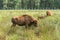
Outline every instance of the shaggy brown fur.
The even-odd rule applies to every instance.
[[[28,26],[35,25],[33,26],[37,27],[37,20],[32,17],[29,15],[24,15],[20,16],[16,16],[11,19],[12,23],[13,23],[12,26],[17,26],[15,25],[24,26],[27,28]]]

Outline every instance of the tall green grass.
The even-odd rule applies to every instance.
[[[11,29],[11,25],[12,23],[11,23],[11,19],[13,16],[20,16],[24,14],[27,14],[30,15],[37,19],[38,18],[38,16],[41,16],[41,15],[43,16],[43,15],[46,15],[46,12],[47,10],[0,10],[0,40],[60,40],[60,11],[59,10],[51,10],[52,11],[52,16],[45,17],[44,19],[40,19],[38,20],[38,27],[31,26],[31,28],[27,30],[25,29],[24,26],[18,26],[17,24],[16,27],[14,29],[16,29],[13,31],[13,29]],[[8,32],[10,33],[8,34]],[[10,32],[9,31],[10,31]]]

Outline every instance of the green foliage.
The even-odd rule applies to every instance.
[[[0,9],[60,9],[60,0],[0,0]]]

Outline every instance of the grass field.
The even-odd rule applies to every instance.
[[[47,14],[45,14],[47,10],[0,10],[0,40],[60,40],[60,10],[51,10],[52,12],[52,16],[47,17],[43,19],[39,19],[38,22],[38,27],[33,27],[33,26],[29,29],[27,30],[23,27],[25,26],[18,26],[18,25],[14,28],[14,32],[13,29],[11,29],[11,25],[12,23],[11,22],[11,18],[14,16],[20,16],[24,14],[27,14],[32,16],[36,18],[36,20],[39,15],[41,16],[42,14],[43,16]],[[10,30],[10,32],[8,31]],[[9,35],[8,33],[9,32]]]

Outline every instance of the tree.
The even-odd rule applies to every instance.
[[[3,9],[3,0],[0,0],[0,9]]]
[[[10,9],[15,9],[16,1],[14,0],[8,0],[7,8]]]
[[[28,9],[34,9],[35,7],[35,1],[34,0],[30,0],[26,3],[28,3],[27,6]]]
[[[0,0],[0,9],[60,9],[60,0]]]

